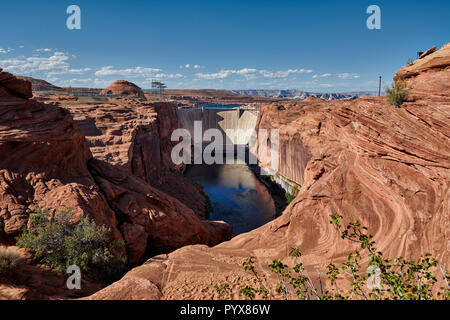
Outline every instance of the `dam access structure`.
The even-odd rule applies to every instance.
[[[255,156],[255,150],[251,148],[252,143],[254,146],[256,137],[254,134],[257,130],[258,116],[259,111],[253,108],[243,107],[225,107],[215,106],[211,107],[205,106],[190,108],[178,108],[178,117],[182,128],[188,130],[191,137],[195,137],[195,123],[201,123],[202,129],[202,133],[209,129],[218,129],[221,133],[223,138],[223,151],[226,153],[233,152],[235,155],[238,148],[245,148],[245,162],[248,162],[250,156]],[[270,179],[290,194],[296,195],[300,189],[300,185],[284,177],[278,171],[269,171]],[[210,142],[203,142],[203,149]],[[229,131],[237,133],[230,135]],[[285,156],[285,150],[281,150]],[[259,159],[256,159],[259,167]],[[291,163],[294,159],[289,159]]]

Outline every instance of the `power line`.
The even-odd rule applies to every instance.
[[[166,86],[164,83],[157,81],[152,81],[152,89],[154,93],[155,91],[159,98],[159,100],[163,100],[164,92],[164,88],[165,90]]]

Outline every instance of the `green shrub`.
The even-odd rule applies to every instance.
[[[408,87],[407,83],[398,81],[393,83],[392,83],[390,88],[386,88],[387,98],[387,102],[392,105],[399,107],[404,101],[409,92],[410,88]]]
[[[108,236],[111,230],[105,226],[97,226],[94,221],[84,217],[76,223],[71,222],[73,215],[70,210],[66,211],[60,211],[57,215],[51,216],[47,210],[37,210],[36,214],[30,215],[30,227],[24,231],[17,239],[17,245],[31,250],[34,254],[34,258],[58,272],[65,273],[68,266],[78,265],[87,279],[94,280],[102,280],[107,283],[114,281],[121,277],[126,270],[126,258],[117,250],[124,245],[122,241],[111,241]]]
[[[286,201],[287,203],[288,204],[294,200],[296,196],[296,195],[291,194],[287,192],[285,194]]]
[[[23,259],[20,253],[21,252],[18,252],[17,248],[11,247],[0,246],[0,276],[7,275],[17,267],[23,262]]]

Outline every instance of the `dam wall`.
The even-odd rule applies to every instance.
[[[188,130],[192,139],[194,136],[194,122],[199,121],[202,125],[202,133],[209,129],[217,129],[221,131],[225,139],[224,144],[229,145],[234,144],[235,148],[231,149],[236,155],[236,148],[244,145],[248,147],[253,131],[260,129],[271,129],[269,128],[259,128],[258,117],[260,116],[258,110],[248,109],[193,108],[178,109],[178,117],[182,127]],[[297,194],[303,181],[303,172],[309,158],[299,139],[295,138],[286,139],[280,136],[279,165],[278,171],[274,171],[266,167],[258,161],[259,164],[270,177],[272,181],[276,182],[282,189],[291,194]],[[226,131],[230,129],[238,131],[238,136],[229,136]],[[248,151],[254,155],[258,154],[256,145],[252,145],[254,146]],[[225,148],[222,150],[226,153],[230,151]],[[204,142],[204,146],[210,143],[211,142]]]
[[[194,121],[200,121],[202,125],[202,134],[209,129],[218,129],[223,134],[224,140],[224,144],[248,144],[252,133],[255,129],[258,117],[258,111],[249,109],[242,109],[238,108],[234,109],[226,109],[214,108],[210,109],[206,108],[186,108],[182,109],[178,109],[178,115],[182,128],[187,129],[190,133],[191,137],[194,137]],[[233,130],[240,133],[237,135],[233,135],[227,134],[227,130]]]

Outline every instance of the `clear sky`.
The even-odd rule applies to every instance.
[[[319,92],[377,90],[378,76],[382,76],[385,84],[390,83],[395,72],[416,56],[417,51],[423,51],[435,45],[439,47],[450,41],[450,0],[368,1],[285,1],[281,0],[175,1],[168,0],[154,1],[77,0],[39,1],[0,1],[0,67],[13,73],[41,78],[62,86],[106,87],[113,80],[124,79],[149,89],[152,78],[166,82],[169,88],[261,89],[296,89]],[[74,4],[81,8],[81,30],[70,30],[66,27],[67,7]],[[369,30],[366,25],[368,6],[375,4],[381,8],[381,30]]]

